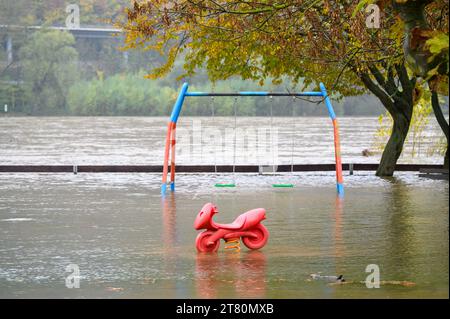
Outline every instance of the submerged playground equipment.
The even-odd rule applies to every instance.
[[[266,219],[266,210],[262,208],[253,209],[240,215],[230,224],[220,224],[213,221],[213,217],[218,211],[217,207],[211,203],[207,203],[202,208],[200,212],[198,213],[194,223],[194,228],[197,230],[205,229],[205,231],[199,233],[196,239],[196,247],[199,252],[216,252],[219,248],[221,238],[225,241],[226,245],[225,249],[232,249],[236,251],[240,251],[240,238],[247,248],[252,249],[260,249],[266,244],[269,237],[269,232],[261,222]]]
[[[175,160],[176,128],[177,122],[182,109],[185,97],[235,97],[235,102],[238,97],[251,96],[258,97],[279,97],[283,96],[300,97],[322,97],[324,101],[333,124],[334,136],[335,158],[336,182],[337,192],[340,196],[344,194],[341,157],[340,152],[340,144],[337,119],[333,108],[325,87],[323,83],[320,83],[320,92],[281,93],[273,92],[259,92],[255,91],[249,92],[223,93],[193,92],[188,92],[188,83],[184,83],[179,94],[172,110],[170,120],[168,124],[166,137],[162,179],[161,194],[165,194],[167,190],[167,186],[169,183],[171,191],[175,191],[175,177],[176,169]],[[216,184],[217,187],[235,187],[234,183],[230,184]],[[274,184],[273,187],[284,187],[289,185],[278,184]],[[170,181],[168,184],[169,163],[170,159]],[[235,162],[233,165],[233,174],[235,171]],[[295,166],[292,162],[291,169]],[[235,109],[235,118],[236,116],[236,107]]]

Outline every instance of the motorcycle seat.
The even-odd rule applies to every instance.
[[[240,215],[236,220],[231,223],[227,224],[222,224],[216,223],[216,226],[219,228],[231,230],[236,230],[241,229],[244,225],[246,221],[246,216],[244,215]]]

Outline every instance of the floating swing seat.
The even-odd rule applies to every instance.
[[[236,187],[236,184],[234,183],[217,183],[213,186],[221,188],[229,188]]]
[[[293,188],[294,186],[294,184],[272,184],[272,187],[277,188]]]

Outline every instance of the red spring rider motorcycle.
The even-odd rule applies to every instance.
[[[214,214],[218,213],[216,206],[211,203],[206,203],[198,214],[194,223],[195,230],[207,229],[196,237],[196,247],[199,252],[216,252],[220,245],[220,239],[223,239],[227,242],[239,243],[241,237],[243,242],[249,249],[260,249],[268,242],[269,233],[265,226],[261,224],[262,220],[266,219],[266,212],[264,208],[259,208],[248,211],[237,217],[234,222],[227,224],[223,224],[215,223],[212,219]]]

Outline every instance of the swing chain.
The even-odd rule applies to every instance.
[[[215,97],[213,96],[211,96],[211,104],[212,124],[214,128],[215,118]],[[214,166],[215,174],[217,174],[217,147],[216,143],[212,143],[214,144]]]
[[[273,135],[273,96],[271,95],[269,96],[270,102],[270,144],[272,156],[272,173],[274,176],[275,172],[275,153],[272,149],[274,146]]]
[[[234,107],[233,105],[234,111],[234,141],[233,160],[233,184],[235,184],[235,175],[236,157],[236,152],[237,146],[236,148],[237,140],[237,131],[236,133],[237,125],[237,97],[235,97],[234,100]]]

